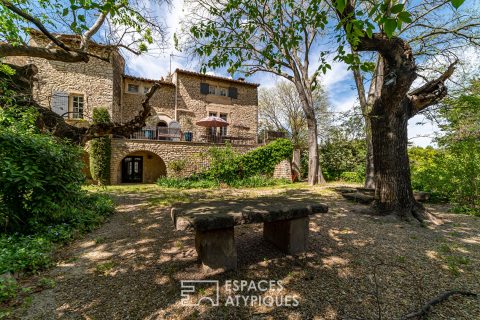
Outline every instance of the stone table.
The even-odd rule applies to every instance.
[[[208,269],[221,269],[226,270],[237,269],[237,255],[234,237],[234,226],[244,224],[263,223],[263,233],[264,239],[270,242],[287,254],[296,254],[307,250],[309,226],[309,215],[328,212],[328,206],[315,201],[306,201],[302,199],[274,198],[257,198],[253,199],[214,201],[210,202],[185,204],[173,207],[171,211],[171,217],[177,230],[195,231],[195,247],[204,267]]]

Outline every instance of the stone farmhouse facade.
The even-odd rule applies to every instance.
[[[29,57],[15,57],[7,59],[7,62],[22,65],[31,63],[36,65],[39,71],[35,80],[32,97],[40,104],[63,116],[68,122],[80,126],[88,125],[94,109],[100,107],[106,108],[114,122],[124,123],[134,118],[142,108],[141,101],[154,82],[162,84],[150,100],[153,112],[146,122],[147,127],[129,137],[113,137],[112,142],[111,171],[111,184],[134,182],[152,183],[160,177],[172,175],[169,163],[173,161],[184,161],[188,163],[181,175],[188,175],[199,171],[209,165],[204,153],[213,145],[223,145],[228,141],[241,153],[257,147],[258,111],[258,84],[248,82],[243,79],[232,79],[178,69],[163,78],[155,79],[148,79],[125,74],[125,60],[116,47],[93,43],[89,44],[89,53],[100,58],[91,57],[89,63],[68,63]],[[208,116],[216,116],[225,120],[230,124],[225,128],[208,128],[197,126],[196,122]],[[48,45],[48,40],[37,31],[32,31],[30,44],[44,47]],[[284,164],[276,172],[276,176],[291,177]],[[80,41],[76,36],[60,35],[63,41],[70,42]]]

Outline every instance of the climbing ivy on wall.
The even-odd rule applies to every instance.
[[[111,140],[109,136],[104,136],[91,140],[89,150],[90,158],[90,171],[93,179],[97,181],[99,185],[106,185],[110,183],[110,170],[111,148]],[[93,124],[101,124],[110,122],[110,118],[107,108],[95,108],[93,111]]]
[[[210,160],[210,168],[204,174],[210,178],[226,182],[237,180],[258,175],[272,176],[276,165],[285,159],[290,159],[293,151],[293,145],[288,139],[278,139],[266,145],[255,149],[243,154],[238,154],[229,146],[222,148],[213,147],[208,152]]]

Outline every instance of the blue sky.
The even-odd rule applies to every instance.
[[[180,68],[199,71],[199,62],[183,56],[182,53],[176,51],[173,46],[173,34],[179,31],[181,19],[184,13],[184,7],[183,0],[172,0],[172,5],[170,9],[163,7],[163,14],[168,30],[168,46],[163,54],[135,56],[127,55],[127,68],[126,72],[130,74],[155,79],[159,79],[166,76],[169,71],[171,61],[173,70]],[[345,111],[351,109],[358,101],[357,94],[351,71],[347,70],[347,66],[342,63],[332,62],[332,70],[329,70],[323,77],[323,83],[329,96],[329,99],[334,111]],[[438,129],[436,125],[421,115],[411,119],[409,123],[409,138],[412,143],[419,146],[424,146],[431,145],[433,136]],[[277,81],[283,80],[276,76],[265,73],[258,73],[246,79],[252,82],[260,83],[262,87],[274,86]],[[469,53],[467,49],[465,53],[467,62],[468,61],[475,65],[480,57],[478,50]],[[220,70],[211,70],[210,73],[229,77],[227,73]],[[170,58],[170,54],[176,55]]]

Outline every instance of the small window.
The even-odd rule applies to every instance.
[[[83,119],[84,115],[84,98],[83,96],[75,95],[76,96],[72,96],[72,118],[75,119]]]
[[[206,95],[209,93],[209,87],[208,83],[200,83],[200,93]]]
[[[238,91],[236,87],[229,87],[228,94],[229,97],[235,99],[239,98],[238,97]]]
[[[218,90],[218,95],[221,96],[227,96],[227,88],[221,87],[219,87]]]
[[[139,86],[137,85],[132,84],[128,84],[128,89],[126,90],[130,93],[138,93],[139,91]]]
[[[144,94],[146,94],[150,89],[150,87],[146,86],[142,87],[144,88]]]
[[[209,94],[211,94],[215,95],[216,93],[216,87],[214,86],[209,86]]]

